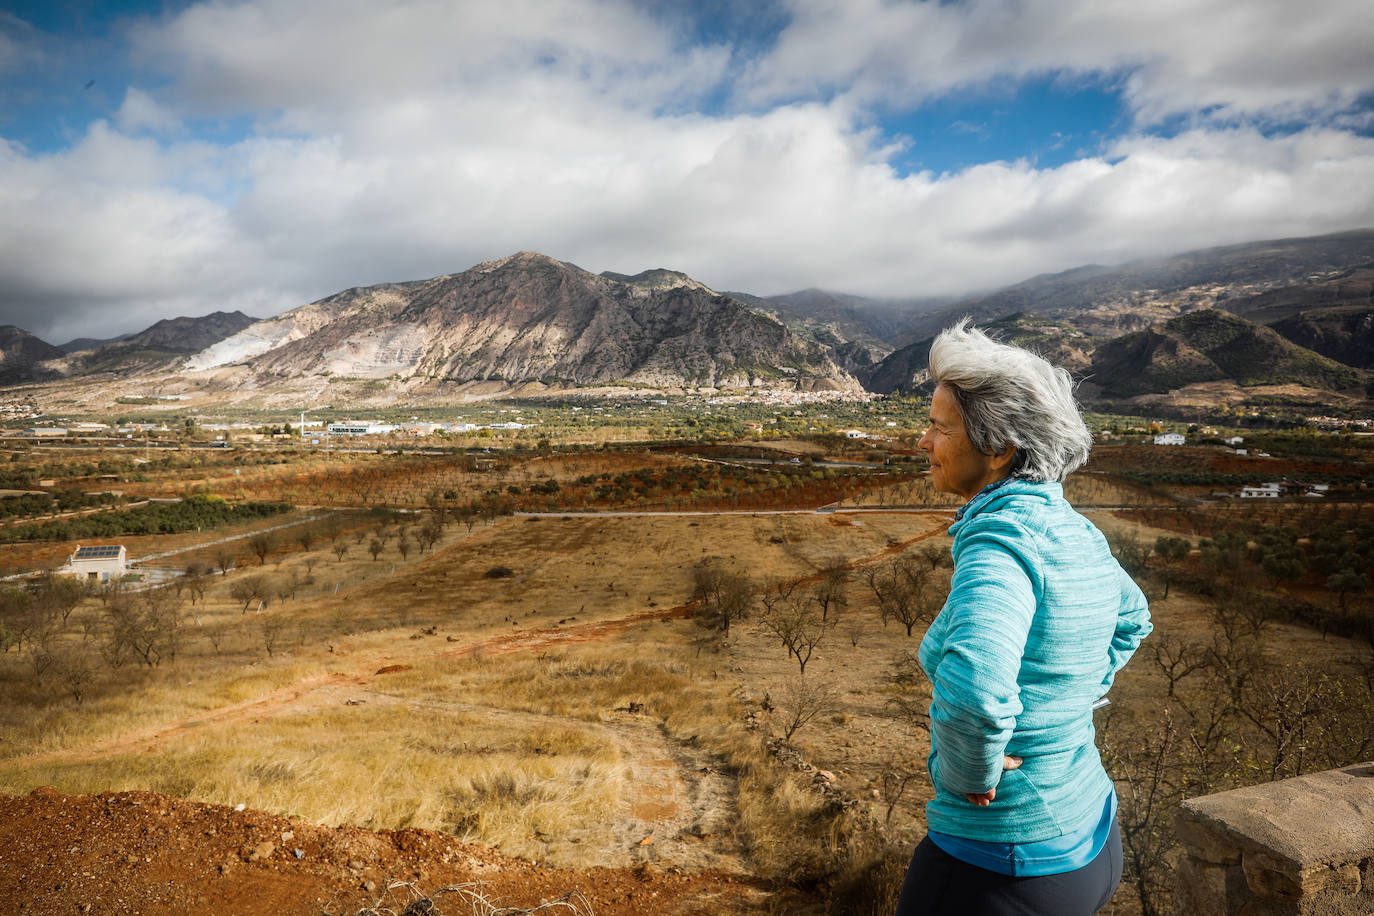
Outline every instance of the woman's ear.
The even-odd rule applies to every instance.
[[[1007,445],[1003,452],[999,454],[995,454],[991,456],[991,464],[993,469],[998,472],[1009,472],[1013,465],[1017,452],[1016,446]]]

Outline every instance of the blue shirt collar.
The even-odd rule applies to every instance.
[[[961,521],[968,512],[975,508],[975,503],[979,508],[986,502],[990,495],[1017,478],[1008,476],[986,485],[955,513],[955,522]]]
[[[992,483],[985,487],[956,512],[955,521],[951,524],[950,533],[954,534],[958,526],[972,516],[981,512],[991,504],[998,501],[1002,498],[1017,495],[1033,495],[1050,502],[1063,497],[1062,483],[1051,481],[1034,481],[1011,476]]]

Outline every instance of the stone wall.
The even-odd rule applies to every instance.
[[[1175,829],[1185,852],[1176,872],[1177,916],[1369,916],[1374,913],[1374,761],[1184,801],[1177,816]]]

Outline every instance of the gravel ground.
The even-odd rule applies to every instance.
[[[143,791],[66,796],[42,787],[25,796],[0,795],[0,912],[28,914],[297,914],[356,914],[370,910],[380,913],[476,914],[494,912],[476,899],[517,912],[562,899],[575,906],[539,910],[556,914],[611,916],[639,914],[727,914],[759,911],[769,890],[741,876],[658,868],[559,870],[463,844],[447,834],[424,830],[370,831],[355,827],[330,828],[252,810],[205,804]]]

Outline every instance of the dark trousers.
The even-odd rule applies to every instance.
[[[1122,849],[1119,825],[1114,822],[1106,844],[1097,856],[1085,866],[1067,873],[1035,877],[1005,876],[961,861],[944,852],[927,837],[916,848],[903,883],[897,909],[897,916],[1090,916],[1109,902],[1122,877]]]

